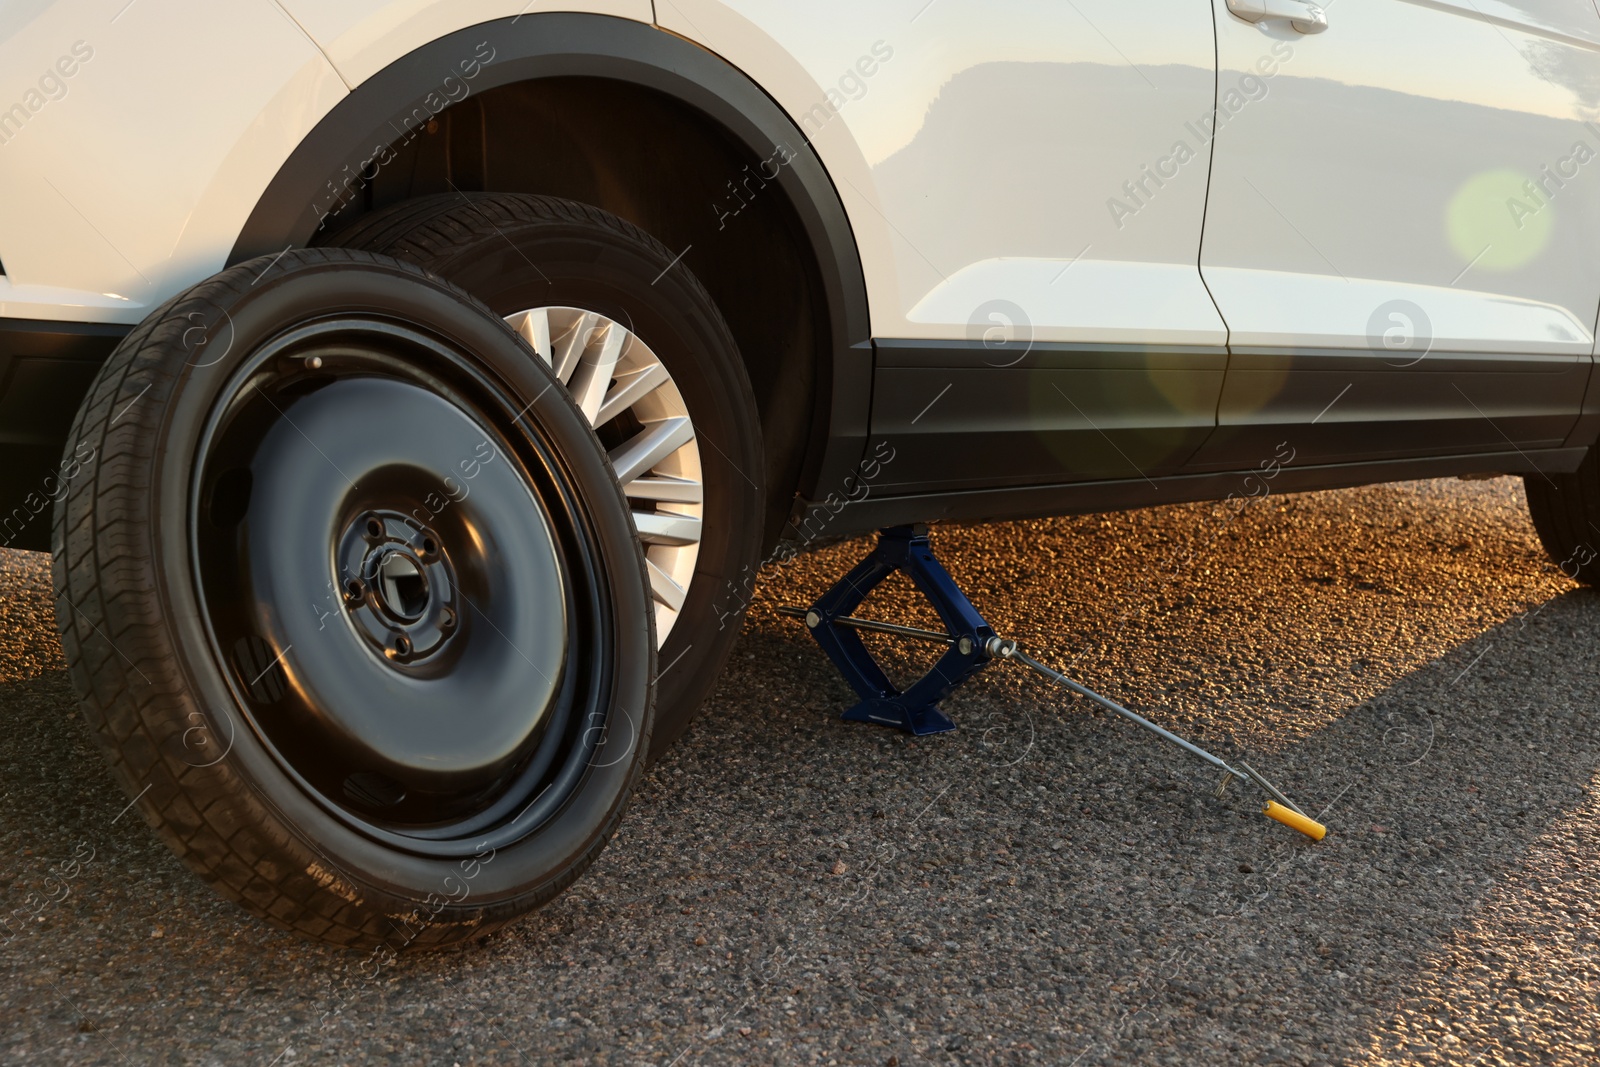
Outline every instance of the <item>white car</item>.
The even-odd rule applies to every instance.
[[[567,887],[609,838],[646,761],[685,729],[728,654],[760,560],[816,538],[916,522],[1017,518],[1455,474],[1519,472],[1550,555],[1573,578],[1598,577],[1600,382],[1591,385],[1600,276],[1600,15],[1590,0],[964,0],[6,0],[0,17],[0,543],[54,551],[58,619],[74,685],[117,777],[164,840],[220,891],[281,926],[336,943],[429,947],[483,934]]]

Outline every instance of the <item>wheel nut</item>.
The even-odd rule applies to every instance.
[[[365,593],[365,588],[364,583],[359,579],[353,578],[348,580],[345,586],[346,599],[353,602],[363,600]]]
[[[456,624],[456,616],[454,610],[448,607],[442,609],[438,625],[443,630],[450,630],[454,628]]]
[[[305,358],[305,365],[307,369],[314,370],[320,369],[324,363],[320,356],[310,356]]]
[[[409,656],[412,650],[412,646],[409,638],[404,635],[399,635],[394,638],[391,649],[389,652],[391,658],[403,658]]]
[[[366,538],[370,541],[381,541],[385,536],[386,528],[382,519],[375,514],[369,514],[366,518],[364,524]]]

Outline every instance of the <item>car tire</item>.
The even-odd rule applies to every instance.
[[[760,423],[747,372],[736,343],[710,295],[675,253],[636,227],[597,207],[557,198],[520,194],[472,193],[421,197],[380,210],[325,238],[327,244],[369,250],[411,262],[456,284],[523,328],[529,342],[538,345],[525,317],[531,308],[576,308],[623,325],[658,358],[692,425],[694,461],[704,493],[698,516],[700,537],[692,563],[664,560],[683,549],[647,543],[657,600],[660,674],[652,760],[687,730],[730,655],[759,562],[765,501]],[[677,506],[634,497],[634,514],[648,543],[660,537],[660,512]],[[595,427],[614,455],[628,442],[618,419]],[[679,606],[674,611],[660,601],[664,593]]]
[[[1531,474],[1524,476],[1525,495],[1534,527],[1551,561],[1570,578],[1592,586],[1600,586],[1600,463],[1595,449],[1591,448],[1576,471],[1549,475]]]
[[[281,927],[337,945],[430,948],[481,936],[554,897],[585,869],[612,835],[643,767],[651,728],[655,643],[645,564],[617,478],[588,421],[504,322],[466,294],[411,265],[360,252],[311,248],[243,263],[191,288],[153,313],[120,344],[97,377],[73,425],[66,456],[86,471],[55,507],[53,534],[57,618],[71,677],[94,735],[145,818],[186,863],[229,898]]]

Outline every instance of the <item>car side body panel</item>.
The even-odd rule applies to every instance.
[[[503,19],[515,19],[551,12],[588,13],[613,16],[643,23],[654,21],[651,0],[415,0],[342,0],[338,4],[319,0],[283,0],[282,5],[323,52],[348,85],[353,89],[407,54],[459,30]]]
[[[1327,31],[1304,36],[1280,22],[1249,23],[1229,13],[1229,0],[1214,0],[1219,54],[1219,112],[1201,267],[1237,346],[1368,350],[1395,323],[1371,313],[1387,301],[1408,300],[1426,315],[1415,326],[1438,351],[1590,355],[1600,297],[1600,181],[1584,173],[1600,154],[1600,125],[1586,121],[1600,102],[1600,13],[1583,0],[1518,0],[1494,4],[1492,20],[1476,3],[1345,0],[1327,9]],[[1256,76],[1261,59],[1279,59],[1271,78]]]
[[[119,4],[95,5],[103,18],[87,19],[78,4],[50,4],[0,39],[0,69],[5,75],[4,97],[25,109],[25,125],[0,127],[0,203],[0,250],[6,273],[0,280],[0,317],[131,324],[180,289],[220,269],[228,248],[276,169],[309,129],[346,91],[336,72],[300,29],[272,5],[227,5],[198,0],[142,0],[118,15]],[[35,101],[39,82],[65,58],[73,61],[57,98]]]
[[[1194,460],[1201,469],[1231,469],[1268,453],[1276,441],[1292,438],[1305,461],[1323,463],[1559,447],[1572,436],[1591,369],[1600,281],[1600,175],[1600,125],[1586,119],[1600,101],[1600,17],[1591,3],[1521,0],[1491,5],[1344,0],[1326,11],[1327,31],[1303,36],[1282,22],[1249,23],[1230,14],[1228,0],[1215,0],[1220,63],[1218,119],[1201,270],[1230,329],[1231,362],[1216,434]],[[1282,52],[1270,79],[1257,76],[1259,60]]]
[[[1191,0],[1156,0],[1138,5],[1100,0],[1058,5],[1021,0],[946,0],[922,8],[828,0],[799,6],[756,0],[662,0],[657,15],[663,26],[703,45],[757,78],[806,133],[840,189],[862,252],[876,338],[979,340],[987,330],[1020,327],[1039,341],[1222,346],[1227,336],[1196,270],[1209,158],[1185,127],[1203,124],[1213,108],[1215,56],[1211,13]],[[1127,187],[1147,191],[1136,219],[1111,207]]]

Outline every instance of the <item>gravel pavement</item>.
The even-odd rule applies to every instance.
[[[1258,501],[1243,510],[1208,504],[935,532],[935,547],[996,628],[1077,677],[1226,756],[1244,756],[1332,829],[1318,845],[1262,817],[1253,792],[1216,799],[1212,769],[1010,666],[994,666],[944,705],[962,729],[923,741],[837,719],[850,694],[800,627],[772,608],[811,599],[870,545],[844,541],[765,572],[732,665],[700,723],[645,779],[620,833],[589,874],[544,911],[475,945],[384,965],[279,933],[217,898],[162,848],[106,777],[74,708],[52,625],[46,556],[0,552],[0,908],[58,896],[0,950],[0,1060],[33,1063],[499,1063],[1595,1064],[1600,1052],[1600,667],[1600,595],[1575,587],[1545,560],[1526,517],[1519,480],[1416,482]],[[868,603],[876,617],[916,621],[902,588]]]

